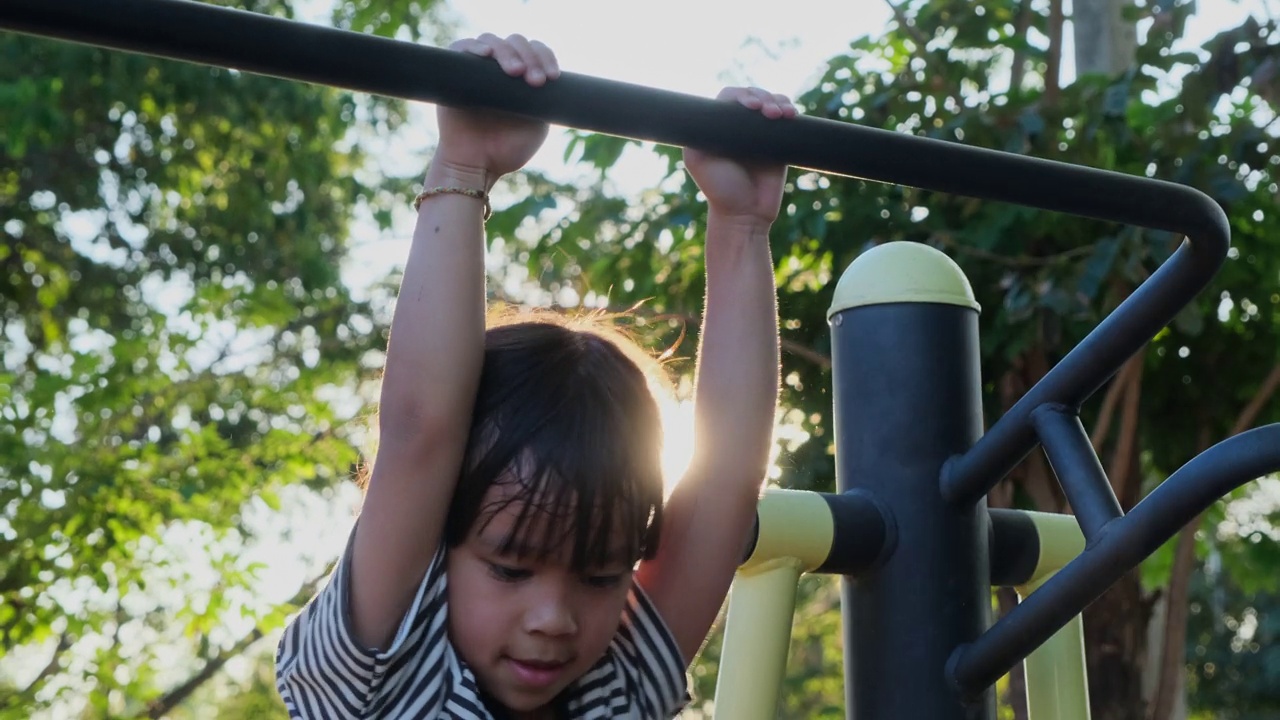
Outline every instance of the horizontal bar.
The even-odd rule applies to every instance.
[[[772,121],[739,106],[684,94],[566,72],[540,89],[506,75],[492,60],[396,40],[184,0],[6,0],[0,4],[0,29],[240,70],[410,100],[507,111],[566,126],[678,146],[691,146],[848,176],[1020,204],[1205,238],[1225,254],[1228,231],[1225,213],[1206,195],[1187,186],[818,118]]]
[[[1011,203],[1182,234],[1189,239],[1163,265],[1020,400],[969,451],[948,464],[941,482],[944,495],[952,502],[975,502],[1036,445],[1029,419],[1030,411],[1048,401],[1078,407],[1209,282],[1226,257],[1230,234],[1226,214],[1208,195],[1182,185],[807,116],[774,122],[734,104],[567,72],[540,89],[508,76],[491,60],[411,43],[182,0],[5,0],[0,3],[0,28],[192,62],[197,62],[409,100],[505,111],[571,127],[889,183]]]
[[[758,500],[752,541],[738,570],[742,570],[783,558],[792,558],[805,573],[824,563],[833,549],[833,540],[836,534],[836,523],[830,506],[820,493],[791,489],[767,488]]]
[[[988,539],[990,571],[990,582],[993,587],[1015,587],[1029,582],[1035,575],[1040,564],[1041,552],[1041,540],[1036,523],[1026,511],[1002,508],[990,508],[988,512],[989,520]]]
[[[987,511],[990,521],[989,548],[992,587],[1013,587],[1023,589],[1027,586],[1037,586],[1077,557],[1085,548],[1084,536],[1075,518],[1065,514],[1001,508],[992,508]]]
[[[856,489],[838,493],[817,493],[827,504],[834,523],[834,531],[831,549],[822,564],[814,568],[814,572],[857,576],[883,562],[895,549],[898,541],[897,526],[888,510],[869,493]]]
[[[1090,439],[1075,411],[1060,404],[1045,404],[1031,412],[1031,421],[1051,466],[1079,524],[1086,541],[1091,543],[1107,523],[1123,516],[1123,512]]]
[[[979,694],[1099,597],[1113,583],[1135,567],[1185,525],[1221,497],[1249,481],[1280,470],[1280,423],[1250,430],[1214,445],[1179,469],[1122,518],[1109,524],[1099,538],[1087,549],[971,643],[957,647],[948,664],[948,674],[956,688],[964,694]]]

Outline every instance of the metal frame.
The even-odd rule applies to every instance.
[[[1077,616],[1087,604],[1217,498],[1244,482],[1280,468],[1280,424],[1256,429],[1219,444],[1196,457],[1124,517],[1076,417],[1081,404],[1206,285],[1225,259],[1230,231],[1224,211],[1206,195],[1186,186],[805,116],[780,124],[741,108],[697,97],[569,73],[538,90],[507,76],[491,62],[463,54],[183,0],[5,0],[0,3],[0,28],[405,99],[505,111],[592,131],[782,163],[818,171],[1006,202],[1181,234],[1189,240],[983,435],[976,356],[976,307],[946,279],[942,300],[885,289],[880,297],[859,297],[858,281],[840,290],[831,312],[839,494],[764,497],[755,547],[731,595],[729,643],[737,643],[743,621],[770,628],[767,645],[727,645],[724,709],[738,697],[754,699],[732,718],[772,716],[784,654],[796,580],[803,571],[845,575],[846,673],[850,718],[927,717],[945,720],[993,719],[992,685],[1019,660],[1026,656],[1036,720],[1079,720],[1087,715],[1080,648]],[[1080,554],[1042,550],[1054,546],[1073,547],[1071,540],[1045,540],[1063,521],[986,510],[984,494],[1038,444],[1043,445],[1078,515]],[[988,629],[986,593],[992,582],[1019,586],[1026,594],[1017,608]],[[912,257],[954,275],[933,255]],[[736,674],[733,663],[766,662]],[[799,533],[806,524],[829,529],[829,533]],[[1056,561],[1032,560],[1031,546]],[[779,501],[792,510],[772,515]]]

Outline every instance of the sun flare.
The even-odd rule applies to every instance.
[[[690,465],[694,449],[694,417],[692,401],[681,401],[673,397],[659,395],[658,402],[663,424],[664,438],[662,464],[666,497],[670,495]]]

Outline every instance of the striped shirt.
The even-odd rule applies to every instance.
[[[494,720],[498,712],[487,708],[473,672],[451,646],[447,633],[447,586],[443,547],[436,555],[387,650],[366,649],[351,632],[348,582],[351,542],[327,584],[287,626],[276,654],[277,688],[293,720],[360,720],[385,718],[399,720]],[[569,718],[589,720],[656,720],[674,717],[689,700],[683,662],[674,638],[648,597],[634,584],[618,630],[605,655],[563,693]]]

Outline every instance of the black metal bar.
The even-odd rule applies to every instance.
[[[1191,460],[1160,485],[1123,518],[1108,524],[1094,544],[1071,562],[971,644],[958,646],[947,667],[953,683],[964,693],[979,694],[993,685],[1000,677],[1095,600],[1104,590],[1148,556],[1183,526],[1218,499],[1244,483],[1280,469],[1280,424],[1273,424],[1226,439]]]
[[[1092,331],[1002,416],[991,427],[973,448],[951,460],[944,469],[941,481],[942,493],[952,502],[963,504],[983,495],[1011,470],[1036,445],[1036,434],[1029,417],[1035,409],[1047,403],[1060,403],[1076,410],[1176,313],[1220,267],[1223,258],[1215,255],[1219,247],[1225,252],[1227,245],[1216,245],[1213,250],[1186,243],[1128,298]],[[1223,228],[1222,242],[1229,242],[1229,230]],[[1194,266],[1199,262],[1206,263],[1200,269]]]
[[[814,573],[829,573],[849,575],[858,575],[882,561],[896,546],[896,526],[891,516],[870,494],[855,491],[839,493],[820,493],[831,511],[834,531],[831,550],[822,565],[814,569]]]
[[[996,508],[988,511],[990,526],[988,546],[990,554],[990,582],[993,587],[1017,587],[1030,581],[1039,565],[1041,548],[1041,538],[1035,523],[1023,510]]]
[[[598,132],[783,163],[826,172],[1023,205],[1184,234],[1190,239],[997,423],[974,448],[950,464],[942,480],[944,494],[954,502],[971,502],[985,493],[1035,445],[1035,435],[1028,418],[1031,410],[1048,401],[1077,407],[1206,285],[1226,257],[1230,232],[1224,211],[1206,195],[1187,186],[816,118],[773,121],[740,107],[688,95],[569,73],[539,89],[505,75],[492,61],[435,48],[183,0],[3,0],[0,4],[0,28],[134,52],[215,65],[411,100],[495,109]]]
[[[1031,412],[1030,419],[1087,542],[1091,543],[1107,523],[1123,516],[1123,512],[1089,438],[1075,410],[1052,402],[1040,407]]]
[[[927,718],[931,720],[995,720],[994,690],[982,691],[968,704],[947,683],[946,664],[955,647],[977,639],[989,623],[990,591],[986,502],[960,507],[948,505],[938,491],[936,477],[948,456],[971,445],[982,431],[977,312],[968,307],[927,303],[897,303],[852,307],[832,317],[832,370],[837,486],[841,493],[867,493],[883,506],[896,525],[900,541],[876,569],[843,578],[846,691],[846,713],[849,718]]]
[[[828,555],[820,566],[811,571],[817,573],[856,575],[876,565],[896,545],[896,526],[883,507],[868,493],[850,492],[846,493],[817,493],[826,503],[833,521],[833,537]],[[741,558],[742,563],[747,562],[757,549],[760,537],[760,519],[757,513],[748,543]]]
[[[412,100],[507,111],[573,127],[680,146],[689,145],[844,175],[1002,201],[1182,233],[1226,251],[1226,216],[1210,198],[1188,186],[805,116],[788,122],[771,121],[744,108],[695,96],[565,72],[561,78],[539,89],[504,74],[492,60],[411,43],[184,0],[5,0],[0,5],[0,28],[134,52],[218,66]]]

